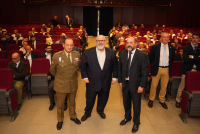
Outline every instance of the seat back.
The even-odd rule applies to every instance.
[[[0,68],[6,68],[8,64],[8,61],[5,59],[0,59]]]
[[[36,46],[36,50],[40,50],[38,51],[43,52],[44,51],[47,44],[37,44]]]
[[[36,53],[40,59],[41,56],[41,52],[38,50],[32,50],[32,53]]]
[[[6,58],[6,54],[5,51],[0,51],[0,59],[5,59]]]
[[[20,59],[23,61],[27,63],[28,71],[28,75],[30,75],[30,67],[29,60],[27,59]]]
[[[52,44],[51,47],[52,45],[52,49],[56,49],[58,51],[62,51],[64,49],[62,44]]]
[[[183,61],[174,61],[172,64],[171,77],[181,77],[182,75],[179,70],[180,70],[181,67],[183,63]]]
[[[49,59],[41,58],[37,58],[39,59],[33,59],[32,62],[32,67],[31,72],[32,76],[34,74],[44,74],[48,75],[50,66]]]
[[[6,89],[7,91],[13,88],[13,77],[12,70],[10,69],[4,68],[0,68],[0,89]]]
[[[23,53],[22,51],[16,50],[10,50],[12,51],[8,51],[7,58],[8,62],[11,62],[12,60],[12,54],[16,52],[20,54],[20,57],[22,57]]]
[[[4,50],[4,46],[2,44],[0,44],[0,48],[2,52]],[[1,43],[1,42],[0,42]]]
[[[19,50],[19,45],[17,44],[7,44],[6,47],[6,51],[15,50]]]
[[[80,39],[73,39],[74,43],[74,46],[78,46],[76,47],[81,48],[81,46]]]
[[[200,72],[190,71],[189,70],[186,74],[186,91],[187,91],[191,93],[194,91],[200,91],[200,81],[199,83],[200,77]]]

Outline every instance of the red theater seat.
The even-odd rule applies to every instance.
[[[0,68],[6,68],[8,64],[8,61],[5,59],[0,59]]]
[[[6,51],[15,50],[19,50],[19,45],[17,44],[7,44],[6,47]]]
[[[51,47],[52,45],[52,49],[56,49],[58,51],[62,51],[63,49],[63,45],[61,44],[52,44]]]
[[[5,59],[6,58],[6,54],[5,51],[0,51],[0,59]]]

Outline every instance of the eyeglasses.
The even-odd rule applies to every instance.
[[[104,42],[106,40],[95,40],[98,42]]]

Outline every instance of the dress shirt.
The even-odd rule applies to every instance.
[[[193,47],[194,53],[196,50],[195,49],[195,45],[192,43],[191,42],[192,49]],[[194,63],[193,68],[197,68],[197,67]],[[198,48],[198,45],[197,46]]]
[[[20,63],[20,62],[19,60],[16,64],[16,68],[18,68],[18,67]]]
[[[72,52],[68,53],[64,50],[65,53],[68,59],[68,56],[70,56],[70,61],[72,64],[72,58],[71,53]]]
[[[24,59],[28,59],[29,61],[30,67],[32,67],[32,59],[31,52],[28,56],[24,56]]]
[[[45,54],[46,55],[46,59],[50,59],[49,60],[51,66],[51,53],[47,55],[47,51]]]
[[[135,54],[136,49],[135,49],[132,51],[130,64],[129,68],[130,68],[134,54]],[[128,78],[125,78],[125,80],[129,80],[129,76]],[[129,51],[128,53],[127,60],[129,57]]]
[[[163,57],[164,45],[165,44],[161,43],[160,53],[160,57],[159,66],[163,66]],[[169,47],[167,43],[166,45],[166,55],[167,53],[166,65],[164,66],[169,66]]]

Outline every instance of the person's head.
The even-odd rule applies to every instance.
[[[198,44],[200,37],[199,33],[195,32],[194,34],[193,32],[192,39],[192,44],[196,45],[194,46],[198,45]]]
[[[143,42],[139,42],[139,47],[140,49],[144,47],[144,43]]]
[[[125,23],[122,25],[126,26],[128,24]]]
[[[28,37],[24,37],[23,42],[28,42]]]
[[[173,42],[170,44],[175,47],[175,43]]]
[[[44,32],[45,31],[44,28],[41,28],[41,32]]]
[[[102,50],[104,50],[106,42],[106,40],[104,36],[102,35],[100,35],[96,37],[96,45],[97,49]]]
[[[70,16],[66,15],[66,19],[70,18],[68,17]]]
[[[141,24],[141,27],[144,27],[144,24]]]
[[[82,35],[83,34],[83,30],[79,30],[78,32]]]
[[[26,45],[25,47],[26,53],[29,53],[30,55],[31,51],[31,46],[30,45]]]
[[[57,24],[57,27],[60,27],[60,24]]]
[[[165,28],[165,25],[161,26],[164,28]]]
[[[46,27],[46,24],[42,24],[42,27]]]
[[[32,36],[32,31],[29,31],[28,34],[30,36]]]
[[[156,29],[154,29],[153,28],[152,33],[156,33]]]
[[[16,37],[20,37],[20,33],[18,32],[16,32]]]
[[[171,28],[170,33],[171,34],[173,34],[173,30]]]
[[[174,43],[177,44],[178,44],[178,39],[174,39]]]
[[[115,35],[119,35],[119,33],[116,29],[115,31]]]
[[[114,26],[113,25],[112,30],[116,30],[116,27]]]
[[[155,33],[153,36],[154,41],[155,40],[157,39],[157,35]]]
[[[140,36],[140,32],[136,32],[136,36]]]
[[[122,36],[120,39],[120,42],[124,42],[124,38]]]
[[[180,35],[180,33],[177,33],[177,37],[181,36]]]
[[[52,52],[52,48],[51,45],[46,45],[45,49],[47,53],[51,53]]]
[[[28,44],[28,42],[27,41],[23,41],[22,47],[23,45],[24,49]]]
[[[54,16],[54,20],[57,20],[57,16]]]
[[[165,46],[169,41],[169,33],[167,32],[162,32],[161,37],[161,41]]]
[[[132,36],[132,33],[130,32],[129,31],[128,36]]]
[[[156,27],[158,27],[158,24],[156,24]]]
[[[183,54],[183,48],[180,48],[179,51],[179,55],[182,56]]]
[[[17,29],[14,29],[14,34],[15,34],[19,31]]]
[[[151,42],[150,38],[146,38],[146,43],[151,43]]]
[[[16,52],[12,54],[12,59],[13,63],[16,63],[20,61],[20,54]]]
[[[52,30],[54,26],[52,25],[50,25],[50,27]]]
[[[35,28],[32,28],[33,33],[35,30]]]
[[[129,52],[134,50],[135,49],[136,49],[138,42],[137,44],[137,39],[132,37],[128,37],[130,38],[127,38],[126,47]]]
[[[31,38],[31,41],[35,41],[36,39],[35,35],[34,37],[33,35]]]
[[[147,35],[150,35],[150,31],[147,31]]]
[[[71,32],[73,32],[73,28],[71,26],[70,31]]]
[[[10,40],[10,34],[6,33],[5,36],[6,40]]]
[[[63,47],[66,52],[69,53],[73,50],[74,44],[73,39],[70,37],[66,37],[64,44],[63,42]]]
[[[119,35],[120,38],[123,34],[123,32],[121,30],[118,35]]]
[[[162,30],[160,28],[158,31],[158,34],[161,34],[162,32]]]
[[[121,24],[122,23],[118,22],[118,26],[121,26]]]
[[[180,30],[180,34],[182,35],[183,34],[183,30]]]
[[[65,33],[62,33],[59,37],[61,42],[64,42],[66,37]]]
[[[192,36],[189,36],[188,38],[188,42],[191,42],[192,40]]]
[[[8,31],[2,31],[2,33],[4,36],[7,32]]]
[[[137,26],[134,26],[134,29],[137,30]]]
[[[80,26],[80,30],[83,30],[83,26]]]

